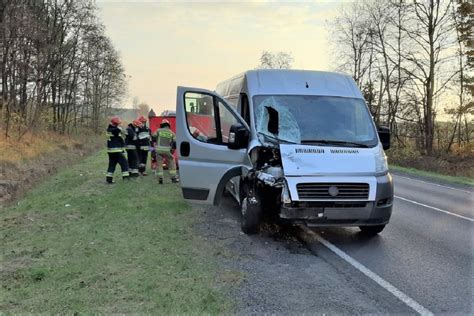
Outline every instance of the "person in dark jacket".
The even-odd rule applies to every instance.
[[[129,179],[129,173],[127,161],[124,155],[124,140],[122,134],[122,130],[120,126],[122,120],[118,117],[113,117],[107,129],[107,149],[109,161],[106,178],[106,183],[114,183],[113,179],[113,175],[115,171],[116,165],[119,164],[121,168],[122,174],[123,179]]]
[[[139,127],[138,134],[138,138],[137,151],[139,159],[139,173],[143,176],[147,175],[146,171],[146,167],[149,149],[150,149],[150,143],[151,133],[150,129],[146,126],[147,119],[143,116],[141,116],[137,119],[143,124]]]
[[[131,178],[132,177],[139,177],[138,162],[139,164],[137,151],[138,137],[138,130],[141,124],[139,120],[135,120],[128,125],[125,134],[126,134],[125,141],[125,148],[127,153],[128,163]]]

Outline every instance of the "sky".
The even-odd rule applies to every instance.
[[[97,0],[99,15],[106,28],[106,33],[111,39],[121,56],[124,67],[129,79],[128,98],[124,100],[123,107],[131,107],[133,98],[146,103],[158,114],[162,111],[175,109],[177,86],[183,86],[203,88],[214,90],[218,83],[246,70],[258,67],[260,54],[265,50],[272,52],[284,51],[292,54],[294,58],[293,68],[298,69],[325,70],[334,70],[327,22],[336,16],[342,1],[285,2],[271,2],[249,1],[245,2],[201,1],[129,1]]]

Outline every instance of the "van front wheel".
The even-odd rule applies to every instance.
[[[242,231],[246,234],[254,234],[258,233],[261,219],[261,206],[257,201],[253,201],[247,197],[243,197],[241,204],[241,227]]]
[[[363,233],[369,235],[376,235],[383,231],[383,230],[385,227],[385,225],[376,225],[374,226],[359,226],[359,227],[362,232]]]

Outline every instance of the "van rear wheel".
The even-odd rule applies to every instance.
[[[253,201],[246,196],[242,198],[241,205],[241,228],[244,233],[249,235],[258,233],[259,231],[261,219],[261,213],[262,215],[260,203]]]
[[[376,225],[374,226],[359,226],[359,227],[362,232],[363,233],[369,235],[376,235],[383,231],[386,225]]]

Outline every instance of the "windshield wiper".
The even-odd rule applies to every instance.
[[[342,141],[332,140],[303,140],[302,139],[301,144],[320,144],[333,145],[342,146],[353,147],[368,148],[368,146],[364,144],[355,142]]]
[[[297,144],[298,143],[290,141],[282,139],[281,139],[277,137],[266,134],[262,132],[258,132],[258,134],[268,138],[278,143],[282,142],[281,143],[293,144]]]

